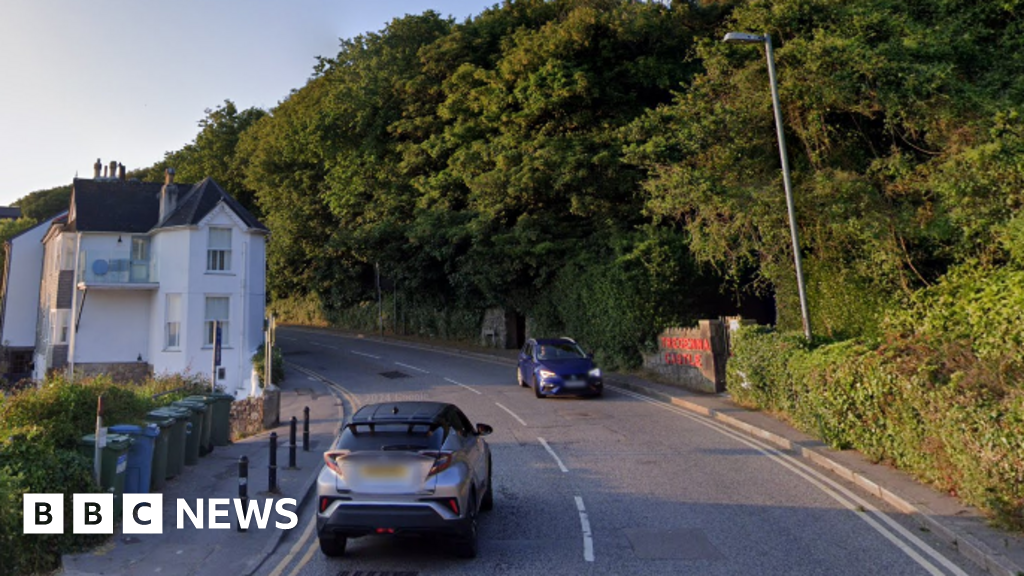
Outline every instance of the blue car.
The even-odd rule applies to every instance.
[[[588,354],[571,338],[562,337],[555,339],[529,339],[519,353],[517,376],[519,385],[525,387],[532,387],[537,398],[542,398],[550,396],[584,396],[599,397],[603,391],[603,382],[601,370],[594,365],[592,354]]]

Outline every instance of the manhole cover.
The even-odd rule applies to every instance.
[[[712,545],[702,530],[682,528],[662,531],[638,530],[629,530],[625,531],[627,537],[631,544],[636,557],[643,559],[713,560],[719,560],[723,558],[722,554]]]
[[[409,376],[402,372],[398,371],[391,371],[380,373],[380,375],[386,378],[390,379],[394,379],[405,378]]]

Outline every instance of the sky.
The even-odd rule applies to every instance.
[[[7,206],[31,192],[69,184],[76,175],[91,179],[96,159],[121,162],[129,170],[147,167],[193,140],[206,111],[231,100],[241,109],[254,107],[269,109],[308,81],[318,56],[334,56],[338,53],[339,40],[382,29],[392,18],[432,10],[461,22],[496,4],[498,0],[0,0],[0,206]]]

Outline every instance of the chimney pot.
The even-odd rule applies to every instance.
[[[106,166],[104,166],[103,171],[103,178],[107,178],[108,176],[108,167]]]
[[[119,163],[118,166],[118,177],[122,182],[126,180],[126,170],[124,165]]]
[[[94,167],[94,179],[99,179],[101,176],[102,163],[100,158],[97,158],[97,160],[93,167]]]
[[[167,168],[165,171],[165,185],[170,185],[174,183],[175,169],[173,168]]]
[[[118,162],[116,161],[111,161],[109,167],[109,178],[114,179],[112,178],[116,178]]]

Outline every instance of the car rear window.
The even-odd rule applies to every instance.
[[[400,451],[441,450],[444,438],[444,430],[441,426],[418,424],[411,426],[407,424],[376,424],[372,426],[365,424],[350,424],[345,427],[337,448],[354,451],[368,451],[395,450]]]

